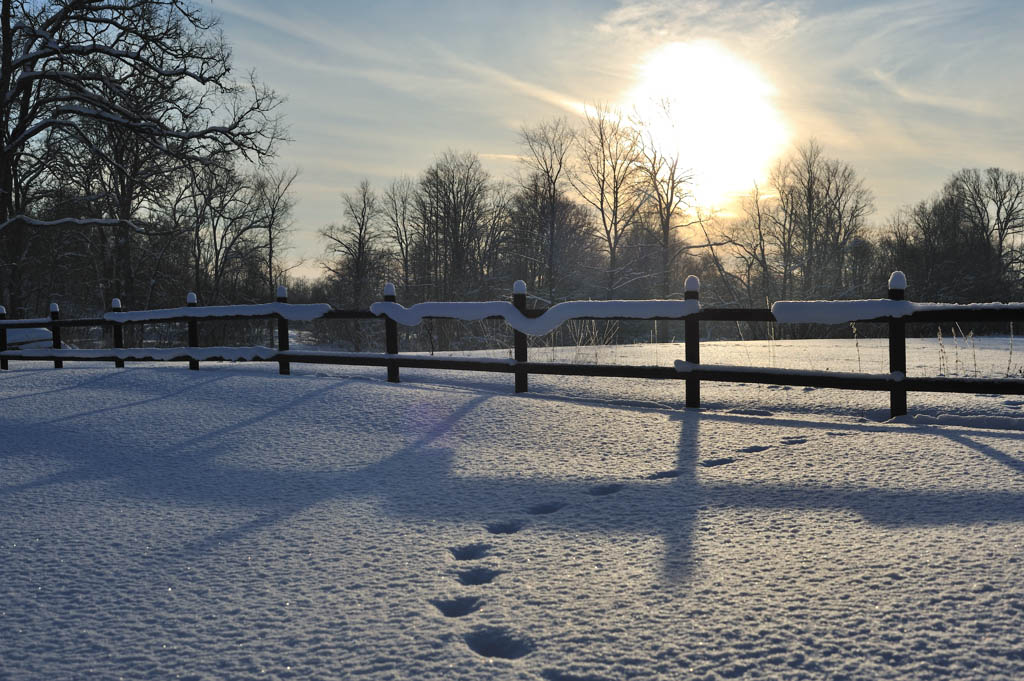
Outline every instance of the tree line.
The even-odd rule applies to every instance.
[[[1019,301],[1024,293],[1024,174],[997,168],[960,170],[952,175],[936,195],[899,211],[881,226],[871,222],[875,209],[871,190],[850,164],[828,156],[819,142],[808,140],[774,165],[764,186],[754,186],[733,215],[707,213],[694,203],[692,174],[682,158],[660,151],[642,121],[630,120],[616,109],[592,108],[576,128],[565,117],[520,129],[521,171],[515,180],[491,179],[473,153],[444,152],[418,179],[400,178],[377,191],[366,180],[343,198],[342,220],[323,229],[325,277],[314,285],[319,296],[352,307],[364,307],[378,298],[383,281],[395,281],[401,302],[506,298],[511,281],[523,279],[537,305],[582,298],[682,298],[685,276],[696,273],[705,284],[702,299],[712,304],[759,308],[784,299],[843,299],[885,296],[889,272],[900,268],[911,278],[913,299],[944,302]]]

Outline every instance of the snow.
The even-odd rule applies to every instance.
[[[120,311],[122,307],[121,299],[117,298],[113,298],[111,302],[111,307],[113,311]]]
[[[893,271],[888,282],[888,288],[891,290],[905,290],[907,287],[907,280],[905,274],[901,271]]]
[[[59,306],[58,304],[54,302],[55,303],[50,303],[49,308],[50,313],[58,313],[59,311]]]
[[[52,335],[49,329],[41,328],[17,328],[6,330],[7,347],[11,349],[18,349],[30,347],[39,346],[44,342],[48,348],[52,345]]]
[[[197,295],[193,292],[188,292],[186,299],[186,303],[190,305],[197,305]]]
[[[673,300],[613,301],[574,301],[559,303],[549,308],[540,317],[528,318],[508,302],[435,302],[419,303],[407,308],[397,303],[387,302],[378,302],[371,305],[369,310],[376,315],[385,315],[403,325],[416,326],[427,317],[439,317],[457,319],[465,321],[477,321],[492,317],[501,317],[514,329],[530,335],[539,336],[549,333],[568,320],[584,318],[609,318],[624,317],[642,319],[650,319],[658,317],[682,317],[700,312],[699,302],[692,300],[683,301]]]
[[[51,357],[56,356],[66,360],[84,360],[110,358],[126,360],[152,360],[161,361],[193,359],[202,361],[216,359],[232,362],[236,361],[267,360],[277,355],[278,349],[262,346],[234,347],[213,346],[198,348],[183,347],[173,348],[84,349],[65,349],[55,353],[53,349],[31,349],[21,350],[17,353],[0,353],[13,359],[17,356],[31,358]]]
[[[700,283],[699,278],[695,275],[688,275],[684,283],[684,291],[689,292],[699,292],[700,288]]]
[[[518,294],[525,295],[527,292],[527,287],[525,281],[521,280],[516,280],[513,284],[513,294]]]
[[[291,321],[309,321],[321,317],[332,309],[329,304],[294,304],[273,302],[260,304],[168,308],[127,312],[109,312],[102,315],[105,320],[116,322],[140,322],[179,318],[201,318],[221,316],[256,317],[276,314]]]
[[[482,680],[809,678],[1020,679],[1024,672],[1024,440],[1015,426],[1024,415],[1020,397],[910,393],[910,417],[887,421],[888,394],[715,383],[702,384],[704,409],[684,410],[683,382],[531,376],[530,393],[514,396],[510,375],[402,369],[402,383],[386,384],[385,369],[292,364],[292,376],[279,376],[273,364],[136,365],[74,364],[58,371],[36,362],[14,362],[0,379],[0,676],[13,679],[90,678],[449,679]],[[884,359],[884,341],[702,342],[709,363],[875,371]],[[671,363],[683,354],[675,345],[531,349],[531,359],[615,356],[628,363]],[[1022,361],[1004,339],[980,339],[966,370],[1018,372]],[[908,366],[916,376],[954,352],[951,340],[909,339]]]
[[[383,288],[382,295],[387,296],[396,296],[396,291],[395,286],[392,282],[387,282]]]
[[[1024,303],[980,303],[968,304],[918,303],[902,300],[878,299],[834,301],[777,301],[772,305],[771,310],[777,321],[787,323],[812,323],[837,324],[886,317],[898,318],[908,316],[917,311],[948,311],[953,312],[971,310],[1024,310]]]
[[[276,297],[279,299],[287,299],[288,294],[287,287],[282,285],[278,285],[276,292]]]

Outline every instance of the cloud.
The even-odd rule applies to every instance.
[[[432,48],[442,59],[445,63],[453,68],[472,74],[497,87],[511,90],[541,102],[553,105],[569,113],[580,114],[584,113],[584,105],[579,100],[553,90],[518,78],[492,67],[464,59],[437,44],[432,44]]]

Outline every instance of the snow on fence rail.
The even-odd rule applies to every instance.
[[[1024,380],[912,377],[906,375],[906,323],[964,321],[1000,322],[1024,320],[1024,303],[949,304],[917,303],[905,300],[906,279],[900,271],[890,277],[888,299],[848,301],[778,301],[769,309],[747,308],[702,308],[699,303],[699,281],[693,275],[687,278],[683,300],[605,301],[572,301],[545,308],[527,308],[525,283],[516,281],[511,301],[420,303],[407,308],[397,303],[393,284],[385,287],[382,300],[366,310],[336,310],[325,304],[289,305],[285,288],[278,287],[276,302],[256,305],[200,306],[191,292],[185,307],[125,313],[115,297],[111,311],[98,318],[61,320],[55,303],[48,318],[7,320],[5,309],[0,305],[0,370],[7,370],[10,360],[51,360],[60,369],[65,361],[113,361],[118,368],[126,361],[189,361],[189,369],[198,370],[200,361],[275,361],[281,374],[289,374],[291,362],[386,367],[388,382],[400,381],[400,367],[514,373],[515,392],[527,392],[529,374],[684,380],[686,407],[699,407],[701,381],[740,382],[890,392],[890,412],[894,417],[907,413],[907,391],[1024,394]],[[701,321],[749,321],[838,324],[854,321],[888,324],[889,373],[879,374],[813,371],[701,364],[699,335]],[[528,361],[528,335],[545,335],[565,322],[574,319],[645,320],[682,320],[685,326],[684,358],[671,366],[582,365]],[[513,329],[513,360],[400,355],[397,324],[415,325],[432,318],[467,320],[502,319]],[[386,353],[295,351],[289,350],[289,322],[318,319],[383,319]],[[199,347],[198,325],[201,320],[277,320],[278,347]],[[123,326],[144,323],[187,323],[189,347],[154,349],[123,347]],[[61,339],[62,327],[111,327],[114,348],[90,350],[63,349]],[[8,329],[49,329],[53,348],[8,349]]]

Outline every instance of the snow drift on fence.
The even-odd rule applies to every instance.
[[[786,323],[807,323],[838,324],[887,317],[901,318],[919,311],[1014,310],[1024,309],[1024,303],[988,303],[966,304],[918,303],[902,300],[878,299],[834,301],[777,301],[770,307],[776,321]]]
[[[333,308],[327,304],[294,304],[274,302],[270,303],[243,305],[228,305],[168,308],[127,312],[109,312],[102,315],[105,320],[113,322],[142,322],[181,318],[236,317],[257,317],[275,314],[292,321],[310,321],[322,317]]]
[[[565,322],[574,319],[596,318],[601,319],[627,318],[648,319],[660,317],[681,318],[701,311],[697,300],[655,300],[629,301],[613,300],[609,301],[570,301],[556,304],[534,319],[527,317],[510,303],[502,301],[480,302],[431,302],[419,303],[407,308],[397,303],[387,302],[378,302],[371,305],[370,310],[374,315],[384,315],[403,325],[416,326],[426,317],[450,318],[465,321],[478,321],[493,317],[503,318],[513,329],[529,335],[539,336],[549,333]]]

